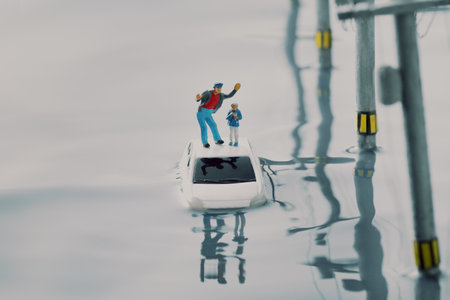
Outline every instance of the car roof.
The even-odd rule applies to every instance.
[[[210,157],[223,157],[246,156],[253,156],[253,152],[251,147],[247,138],[239,138],[239,146],[235,147],[234,146],[230,146],[226,143],[221,145],[211,144],[209,148],[205,148],[202,143],[200,139],[191,140],[192,150],[191,149],[192,154],[195,158]]]

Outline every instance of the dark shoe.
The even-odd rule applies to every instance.
[[[223,140],[222,140],[215,141],[217,142],[215,143],[220,145],[224,143],[224,141]]]
[[[210,147],[209,143],[205,143],[207,144],[203,144],[203,145],[205,148],[209,148]]]

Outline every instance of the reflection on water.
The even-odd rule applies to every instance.
[[[346,260],[338,262],[334,262],[330,261],[327,257],[321,256],[316,256],[313,261],[309,263],[305,263],[305,265],[313,266],[317,268],[319,272],[322,279],[330,279],[335,278],[335,273],[358,273],[353,269],[357,266],[357,262],[354,260]]]
[[[302,144],[302,140],[299,131],[302,126],[307,123],[304,101],[304,92],[301,79],[301,69],[297,64],[295,55],[297,35],[297,24],[300,5],[299,0],[291,0],[290,3],[291,6],[287,24],[285,48],[287,59],[293,73],[298,96],[298,107],[297,124],[292,133],[293,140],[295,145],[292,153],[292,157],[298,157]],[[300,167],[305,168],[300,160]]]
[[[306,164],[310,163],[315,165],[315,176],[305,176],[303,180],[318,183],[322,192],[330,207],[330,214],[328,220],[324,223],[319,225],[308,227],[295,227],[288,229],[288,234],[299,232],[316,228],[323,229],[338,221],[347,220],[340,217],[340,203],[333,193],[330,181],[326,174],[325,169],[327,164],[349,163],[355,160],[343,157],[328,157],[328,150],[331,139],[331,128],[333,120],[333,116],[330,103],[330,92],[331,68],[328,63],[325,67],[320,65],[317,91],[318,93],[318,104],[321,117],[321,121],[318,127],[318,139],[314,158],[303,158],[299,157],[302,143],[302,139],[299,130],[306,122],[306,115],[304,100],[304,94],[301,79],[301,69],[297,64],[295,57],[295,46],[297,39],[297,21],[300,8],[299,0],[290,0],[291,8],[288,17],[287,27],[286,50],[287,58],[293,72],[298,92],[298,115],[297,119],[298,123],[292,132],[294,147],[292,154],[293,158],[290,162],[280,162],[266,161],[267,165],[297,164],[296,170],[306,170]],[[321,231],[318,235],[318,243],[323,243],[326,234]],[[325,55],[332,56],[329,50]]]
[[[388,292],[387,288],[387,284],[382,272],[383,251],[381,243],[381,236],[379,231],[372,223],[375,213],[375,209],[373,201],[374,195],[373,190],[372,177],[374,173],[374,169],[376,154],[372,151],[359,151],[358,160],[355,166],[354,173],[354,179],[357,203],[360,214],[360,218],[358,222],[355,226],[354,241],[354,248],[358,255],[358,262],[360,274],[360,281],[352,280],[347,283],[347,290],[354,291],[366,290],[367,294],[367,299],[387,299]]]
[[[303,69],[299,67],[296,58],[297,26],[299,12],[301,7],[299,0],[291,0],[287,24],[285,48],[287,58],[293,74],[297,90],[298,110],[297,119],[297,123],[291,134],[294,142],[294,146],[291,155],[293,159],[285,161],[276,161],[265,158],[260,159],[265,171],[268,176],[275,176],[284,171],[303,171],[307,170],[307,164],[314,164],[316,169],[316,177],[306,176],[303,178],[307,181],[317,181],[320,185],[323,193],[330,204],[331,210],[331,214],[329,219],[326,223],[319,226],[297,228],[293,228],[288,231],[290,234],[319,227],[327,227],[331,224],[340,220],[340,206],[331,189],[331,185],[325,173],[324,169],[326,164],[336,164],[353,162],[354,159],[343,157],[328,157],[327,154],[331,136],[332,115],[329,97],[329,89],[331,73],[331,68],[321,68],[319,74],[319,85],[318,90],[322,91],[319,95],[319,106],[322,118],[321,124],[319,126],[319,138],[315,157],[300,157],[300,153],[302,146],[302,138],[300,132],[301,127],[307,123],[307,115],[305,107],[304,95],[304,91],[301,78],[301,73]],[[295,208],[291,203],[284,201],[280,201],[276,198],[275,191],[275,186],[273,183],[274,193],[273,198],[284,210],[291,210]],[[274,166],[284,166],[284,169],[274,170]]]
[[[318,182],[320,190],[330,207],[330,213],[327,221],[323,224],[307,227],[295,227],[288,229],[288,235],[312,229],[316,229],[313,253],[314,257],[304,265],[314,266],[319,272],[321,279],[331,279],[336,278],[336,273],[347,274],[357,274],[359,268],[360,280],[352,279],[346,276],[342,279],[342,287],[347,291],[353,292],[365,290],[367,294],[367,299],[387,299],[387,284],[382,274],[382,266],[383,252],[380,240],[380,232],[371,224],[375,214],[373,202],[373,193],[372,178],[375,161],[375,153],[366,151],[359,154],[355,169],[355,179],[356,197],[361,217],[355,226],[354,245],[358,258],[351,258],[334,261],[329,257],[323,255],[323,248],[330,247],[327,237],[330,227],[337,222],[345,220],[341,216],[341,206],[333,191],[331,182],[326,173],[326,166],[335,163],[346,163],[350,160],[343,158],[328,158],[328,151],[332,136],[331,132],[333,119],[330,101],[330,86],[332,67],[325,62],[331,62],[331,51],[320,53],[321,57],[318,75],[317,96],[317,102],[321,118],[318,128],[318,137],[315,154],[314,163],[315,176],[305,176],[304,180],[310,182]],[[298,124],[293,132],[294,147],[293,154],[293,161],[297,162],[301,161],[303,167],[305,162],[298,159],[302,140],[299,133],[299,129],[306,121],[306,115],[303,96],[303,88],[301,84],[300,71],[295,61],[294,52],[296,40],[296,27],[298,12],[300,7],[297,0],[291,0],[291,10],[288,18],[286,50],[288,60],[292,67],[299,94],[299,103]]]
[[[232,237],[233,246],[221,240],[226,235],[230,232],[230,228],[226,226],[225,219],[231,216],[230,214],[213,214],[207,213],[203,214],[203,228],[193,228],[193,232],[203,232],[204,236],[200,252],[203,257],[200,259],[200,279],[202,283],[208,280],[216,280],[220,284],[226,284],[226,268],[228,260],[236,260],[238,264],[237,276],[239,283],[244,284],[246,279],[245,276],[245,260],[242,256],[244,252],[244,244],[248,239],[244,234],[244,230],[246,222],[244,212],[236,212],[233,216],[234,221],[233,238]],[[235,251],[230,253],[230,249],[234,246]]]
[[[418,300],[426,299],[429,300],[439,300],[441,299],[440,294],[441,290],[438,277],[428,276],[422,275],[417,279],[415,289],[415,299]]]

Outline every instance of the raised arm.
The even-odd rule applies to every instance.
[[[234,96],[236,92],[240,89],[241,85],[240,83],[236,83],[233,90],[228,94],[224,94],[224,99],[229,98]]]

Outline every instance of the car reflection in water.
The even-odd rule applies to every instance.
[[[229,214],[215,214],[207,213],[203,214],[203,228],[193,228],[193,232],[203,232],[204,239],[201,245],[201,255],[203,256],[200,261],[200,279],[202,283],[208,280],[216,280],[220,284],[227,284],[226,276],[226,270],[227,262],[234,259],[237,263],[238,275],[238,280],[240,284],[244,284],[246,279],[245,276],[245,260],[242,256],[244,252],[244,244],[248,239],[244,234],[244,229],[246,222],[244,212],[237,212],[233,215]],[[231,230],[226,226],[225,219],[234,215],[234,224],[233,237],[231,241],[235,247],[235,251],[230,254],[230,244],[222,240]],[[211,224],[215,220],[215,227]]]

